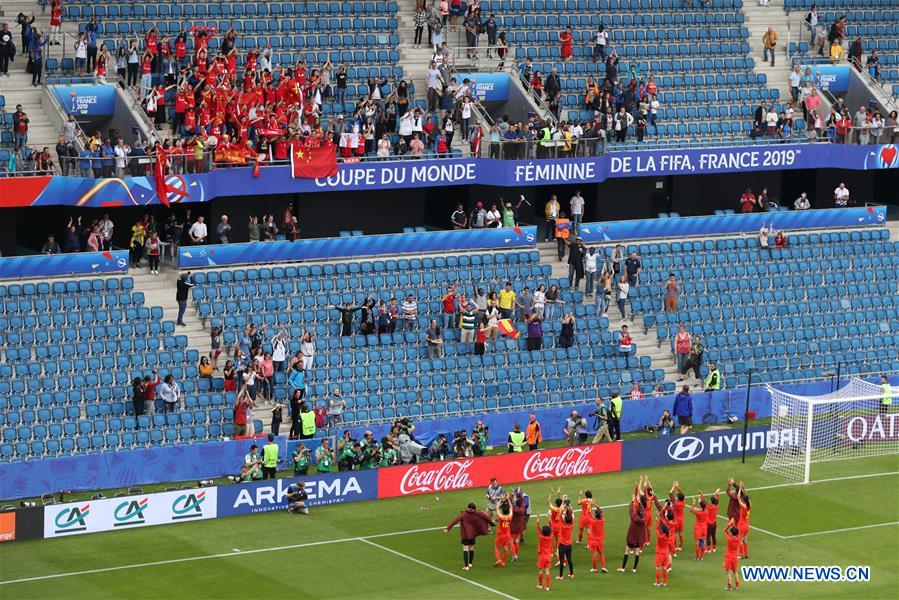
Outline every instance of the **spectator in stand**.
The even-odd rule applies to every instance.
[[[158,276],[159,274],[159,259],[161,251],[161,242],[156,231],[154,230],[150,232],[147,238],[146,245],[146,251],[148,259],[150,275],[151,274]]]
[[[443,357],[443,346],[442,331],[436,319],[432,319],[425,333],[428,357],[432,359]]]
[[[608,35],[605,29],[604,25],[600,24],[594,38],[594,46],[592,56],[593,63],[597,63],[597,57],[605,63],[606,57],[605,51],[608,43]]]
[[[559,34],[559,38],[561,46],[560,52],[563,62],[566,63],[570,60],[573,54],[573,36],[571,27],[567,26],[565,30]]]
[[[50,234],[47,239],[41,250],[41,254],[52,255],[60,254],[60,247],[58,243],[57,243],[53,234]]]
[[[680,290],[680,285],[677,283],[675,275],[671,273],[665,285],[665,291],[666,295],[665,300],[665,312],[678,312],[678,305]]]
[[[876,49],[871,52],[866,61],[866,66],[869,76],[876,81],[881,81],[880,65],[878,51]]]
[[[798,198],[794,202],[794,210],[808,210],[810,207],[810,202],[807,196],[806,192],[802,192]]]
[[[51,0],[50,4],[51,8],[50,29],[50,43],[53,45],[60,45],[59,38],[61,34],[62,12],[62,0]]]
[[[755,196],[752,192],[751,188],[746,188],[746,189],[740,198],[740,207],[742,213],[751,213],[757,206],[761,209],[763,208],[757,201]]]
[[[627,325],[621,325],[621,329],[619,333],[618,346],[619,353],[630,354],[633,349],[631,336]]]
[[[845,58],[845,53],[841,43],[838,39],[831,45],[830,52],[830,59],[834,64],[838,64],[842,62]]]
[[[834,191],[834,198],[835,206],[843,208],[854,205],[854,203],[850,199],[850,191],[842,181]]]
[[[189,230],[190,239],[192,244],[197,245],[205,244],[208,233],[207,227],[204,221],[204,217],[200,214]]]
[[[835,117],[834,129],[835,135],[835,143],[850,143],[850,138],[852,121],[850,120],[848,111],[845,111],[841,114],[837,114]]]
[[[465,30],[467,53],[468,59],[477,59],[477,55],[478,35],[481,24],[476,15],[475,7],[469,5],[467,13],[463,21],[463,26]]]
[[[692,347],[692,338],[685,325],[681,324],[674,340],[674,346],[676,358],[677,370],[679,374],[678,382],[683,380],[687,363]]]
[[[169,374],[164,379],[162,383],[159,387],[159,395],[163,402],[163,408],[164,414],[177,411],[181,395],[181,391],[180,387],[174,379],[173,375]]]
[[[180,275],[177,281],[176,300],[179,308],[177,317],[176,324],[180,326],[185,326],[183,319],[187,304],[187,296],[194,284],[192,276],[190,271]]]
[[[859,35],[850,45],[848,54],[849,60],[852,65],[857,71],[862,72],[863,39]]]
[[[799,101],[799,96],[800,84],[802,77],[801,66],[796,65],[789,75],[790,93],[793,101]]]
[[[773,27],[769,27],[763,36],[763,61],[767,62],[770,53],[770,64],[773,68],[775,65],[775,59],[776,47],[778,36]]]

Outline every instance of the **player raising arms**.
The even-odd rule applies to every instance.
[[[716,552],[717,548],[717,539],[716,535],[717,529],[717,520],[719,508],[719,499],[720,489],[716,489],[715,493],[709,500],[707,507],[707,514],[706,518],[707,522],[706,552]]]
[[[739,590],[738,563],[738,548],[740,544],[740,537],[738,529],[733,518],[730,518],[725,528],[726,549],[724,560],[724,568],[727,574],[727,584],[726,591],[732,590],[732,578],[733,580],[733,586]]]
[[[696,498],[692,499],[690,511],[695,515],[694,534],[695,549],[694,554],[694,560],[702,561],[705,551],[705,540],[707,532],[707,506],[702,492],[700,490],[699,495],[699,506],[696,505]]]
[[[602,573],[608,573],[604,552],[604,539],[605,535],[604,524],[604,516],[600,507],[594,505],[595,507],[590,515],[588,537],[588,548],[592,553],[592,567],[591,572],[597,572],[597,555],[599,556],[601,569]]]
[[[541,529],[539,514],[535,522],[538,540],[537,551],[538,590],[542,587],[548,592],[550,588],[551,577],[549,571],[552,564],[554,537],[551,526],[545,524]]]
[[[499,502],[497,509],[495,546],[494,550],[496,561],[494,565],[496,567],[501,566],[505,567],[508,557],[512,541],[511,536],[512,507],[508,499],[504,495]]]
[[[739,555],[741,559],[749,559],[748,548],[748,535],[750,527],[750,521],[751,505],[749,496],[742,481],[739,484],[739,493],[740,519],[738,525],[738,529],[740,537]]]
[[[469,503],[464,511],[463,511],[447,525],[444,531],[448,533],[456,524],[460,524],[461,536],[461,540],[463,551],[463,559],[464,563],[463,570],[469,570],[473,565],[474,548],[476,537],[487,534],[490,526],[495,524],[484,511],[477,511],[475,503]]]
[[[527,508],[521,495],[519,495],[520,488],[516,488],[516,492],[512,496],[512,517],[510,525],[511,535],[512,560],[517,562],[520,545],[520,543],[527,521]]]
[[[574,571],[572,555],[572,541],[574,525],[574,520],[573,513],[569,504],[563,515],[559,528],[558,544],[559,568],[559,576],[556,578],[562,581],[565,564],[567,563],[569,571],[569,578],[574,579]]]
[[[616,570],[619,572],[625,572],[628,560],[631,554],[636,555],[632,572],[636,573],[643,545],[645,542],[645,522],[646,518],[645,514],[647,509],[643,492],[643,477],[641,476],[638,483],[635,486],[632,500],[628,506],[628,510],[631,522],[628,528],[626,540],[626,547],[621,567]]]
[[[675,517],[676,547],[673,556],[676,557],[678,552],[683,548],[683,533],[685,501],[685,497],[679,485],[679,481],[674,481],[668,495],[674,509]],[[674,494],[676,489],[677,495]]]
[[[727,515],[728,519],[732,519],[737,526],[739,526],[740,516],[740,509],[738,492],[739,488],[735,482],[734,478],[730,476],[726,487],[725,492],[729,499],[728,502]]]
[[[582,544],[584,531],[589,527],[590,515],[594,506],[592,492],[588,490],[583,492],[579,491],[578,494],[578,503],[581,508],[581,513],[578,528],[578,538],[577,543]]]
[[[561,488],[557,488],[555,496],[551,490],[548,498],[549,516],[549,525],[550,525],[553,537],[553,550],[556,550],[558,543],[558,536],[559,526],[561,522],[563,500],[560,494]]]
[[[660,519],[657,526],[656,536],[655,562],[656,576],[655,586],[667,586],[670,568],[670,559],[669,530],[667,525]]]
[[[665,504],[660,508],[659,515],[659,522],[666,525],[668,530],[667,541],[669,546],[668,559],[668,571],[670,572],[672,565],[672,556],[675,550],[675,513],[670,499],[666,499]]]
[[[658,506],[658,502],[655,497],[652,486],[649,480],[648,476],[644,475],[645,483],[644,494],[646,497],[646,504],[647,508],[646,517],[646,537],[645,546],[649,546],[651,542],[653,529],[653,505]]]

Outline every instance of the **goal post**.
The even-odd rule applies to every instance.
[[[821,396],[800,396],[766,385],[767,390],[771,397],[771,431],[778,433],[774,437],[788,443],[768,446],[762,469],[805,483],[809,482],[812,463],[872,457],[899,453],[899,413],[886,411],[880,402],[883,395],[879,386],[854,377],[842,388]]]

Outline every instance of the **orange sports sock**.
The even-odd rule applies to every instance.
[[[538,586],[542,586],[543,582],[543,573],[538,572]]]
[[[739,588],[740,582],[739,584],[739,579],[736,578],[736,575],[735,578],[735,587],[738,588]]]
[[[743,546],[744,551],[743,554],[744,556],[748,556],[748,541],[744,541]]]
[[[508,546],[507,546],[503,548],[503,555],[502,560],[505,564],[508,558],[509,552]]]
[[[597,558],[595,554],[594,554],[592,558],[592,566],[594,570],[597,568]]]
[[[601,568],[606,568],[606,562],[605,558],[604,553],[601,552],[600,554],[600,558]]]
[[[495,547],[494,551],[496,560],[498,562],[502,560],[501,557],[500,551],[498,547]]]
[[[520,543],[518,541],[514,541],[516,542],[513,542],[513,555],[516,556],[519,554]]]
[[[662,583],[661,582],[661,571],[658,569],[656,569],[656,584]]]

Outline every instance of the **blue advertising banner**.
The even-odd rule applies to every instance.
[[[622,445],[622,470],[633,470],[661,466],[738,457],[742,455],[744,443],[743,431],[740,427],[726,430],[700,432],[687,435],[667,435],[651,438],[625,440]],[[745,445],[748,455],[764,453],[769,447],[794,446],[804,443],[801,439],[800,429],[790,429],[779,431],[770,431],[768,427],[749,427]]]
[[[209,173],[166,176],[168,187],[179,191],[169,195],[168,202],[207,202],[220,197],[255,196],[263,189],[266,194],[300,193],[471,185],[514,187],[561,184],[570,182],[599,183],[609,178],[663,175],[692,175],[746,171],[810,169],[838,166],[845,169],[862,170],[899,168],[899,149],[896,145],[864,146],[845,144],[793,144],[789,145],[761,145],[752,147],[615,152],[600,157],[523,161],[509,161],[475,158],[365,162],[340,165],[336,176],[319,179],[292,178],[290,166],[262,167],[260,177],[254,177],[252,168],[219,169]],[[0,179],[0,208],[43,205],[70,205],[95,207],[160,204],[154,182],[146,177],[101,180],[56,176]]]
[[[489,102],[493,101],[504,102],[508,100],[509,94],[509,74],[504,72],[477,72],[473,73],[457,73],[454,76],[459,86],[464,85],[465,78],[470,80],[468,86],[471,88],[473,97],[480,101],[485,101]]]
[[[844,93],[848,91],[849,86],[850,68],[849,64],[836,65],[818,64],[812,64],[810,65],[801,65],[801,69],[804,74],[806,68],[810,68],[813,75],[813,79],[817,88],[832,93]]]
[[[805,229],[886,225],[886,206],[870,206],[849,208],[757,213],[623,221],[603,223],[585,223],[581,225],[580,236],[586,242],[603,242],[636,239],[718,235],[758,232],[763,225],[767,225],[769,229],[793,232]]]
[[[12,463],[0,463],[0,500],[37,496],[50,490],[96,490],[159,483],[198,480],[238,474],[251,445],[255,443],[261,447],[266,442],[264,438],[239,440],[219,441],[80,455]],[[286,456],[286,437],[281,436],[275,439],[280,447],[280,456]]]
[[[526,246],[533,247],[536,239],[536,226],[511,229],[506,228],[431,232],[316,239],[265,243],[253,243],[185,247],[179,248],[179,264],[180,268],[307,260],[361,256],[394,255],[411,253],[484,249],[500,249]]]
[[[218,517],[233,516],[273,511],[287,508],[286,496],[288,487],[292,484],[304,484],[308,497],[306,505],[311,506],[376,499],[378,483],[377,470],[343,472],[306,477],[286,478],[218,487]]]
[[[126,273],[128,269],[128,250],[84,253],[49,255],[36,255],[0,258],[0,280],[39,277],[43,278],[66,275],[82,275],[97,274]]]
[[[115,84],[107,85],[56,85],[51,87],[51,92],[67,114],[93,117],[114,115],[115,109]]]

